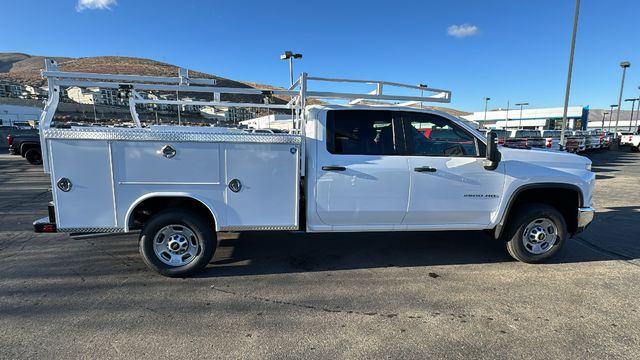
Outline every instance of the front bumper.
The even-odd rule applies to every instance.
[[[585,230],[588,226],[593,220],[595,215],[595,210],[591,207],[582,207],[578,209],[577,228],[576,233],[579,233]]]

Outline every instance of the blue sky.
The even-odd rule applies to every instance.
[[[562,106],[566,78],[574,5],[574,0],[506,1],[502,0],[468,1],[349,1],[345,0],[301,1],[201,1],[79,0],[4,1],[0,6],[5,31],[0,40],[0,50],[34,54],[78,57],[104,55],[117,55],[146,57],[230,78],[284,86],[288,84],[288,66],[278,58],[283,49],[301,52],[304,56],[294,69],[320,76],[368,78],[428,85],[453,90],[451,107],[469,111],[482,110],[484,96],[491,96],[490,108],[505,107],[508,100],[512,103],[527,101],[533,107]],[[640,2],[631,0],[582,0],[570,104],[601,108],[617,102],[621,72],[619,62],[626,59],[633,64],[627,73],[624,97],[638,97],[640,81],[640,29],[637,25],[640,14]],[[451,26],[459,26],[454,34],[466,36],[453,36],[447,32]]]

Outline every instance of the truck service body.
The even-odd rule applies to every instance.
[[[141,231],[140,248],[144,261],[153,269],[167,276],[184,276],[206,267],[215,250],[215,231],[300,230],[311,232],[419,231],[442,230],[486,230],[507,243],[509,252],[519,261],[540,262],[556,253],[569,235],[583,230],[593,218],[592,197],[595,180],[589,159],[565,152],[497,147],[494,134],[487,137],[460,119],[437,110],[394,105],[360,105],[353,99],[449,101],[450,92],[419,87],[436,93],[429,97],[394,96],[382,94],[382,86],[412,86],[386,82],[354,81],[377,84],[373,94],[310,92],[307,88],[308,80],[350,82],[343,79],[310,78],[304,73],[292,88],[282,93],[293,96],[288,106],[296,116],[298,134],[248,133],[235,129],[165,126],[140,127],[134,104],[148,101],[138,97],[135,90],[156,87],[169,90],[190,88],[188,78],[153,79],[119,75],[101,86],[116,86],[127,91],[136,128],[50,128],[60,84],[92,84],[77,79],[108,79],[106,74],[59,73],[53,62],[46,63],[51,97],[40,122],[45,171],[52,177],[53,201],[49,216],[33,223],[36,231],[101,233]],[[351,104],[306,105],[307,96],[351,99]],[[147,84],[151,81],[168,82],[178,81],[178,85]],[[247,89],[217,89],[236,93]]]

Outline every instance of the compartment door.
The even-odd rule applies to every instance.
[[[226,177],[225,200],[227,204],[227,227],[242,229],[273,229],[280,228],[285,229],[298,228],[299,158],[299,146],[287,144],[230,144],[225,145],[225,169]]]
[[[49,140],[52,160],[52,175],[57,227],[61,229],[112,228],[116,227],[114,195],[110,149],[110,143],[92,140]],[[65,177],[72,183],[69,191],[64,191],[56,184]]]

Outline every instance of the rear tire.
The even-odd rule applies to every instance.
[[[516,260],[527,263],[541,263],[547,261],[558,253],[568,238],[566,222],[561,213],[553,207],[545,204],[527,204],[520,206],[509,220],[508,229],[505,235],[507,251]]]
[[[42,157],[41,152],[39,149],[33,148],[28,150],[27,150],[24,155],[25,159],[31,164],[34,165],[38,165],[42,164]]]
[[[186,277],[197,273],[203,270],[211,260],[215,252],[217,245],[216,233],[211,223],[204,216],[189,210],[180,208],[163,210],[152,216],[145,224],[142,230],[139,241],[139,249],[143,259],[148,267],[164,276],[173,277]]]
[[[640,147],[636,146],[631,146],[630,150],[632,151],[630,152],[638,152],[640,151]]]

